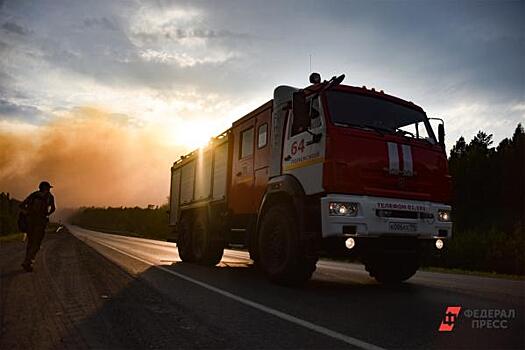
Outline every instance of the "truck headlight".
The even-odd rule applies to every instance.
[[[329,205],[329,215],[334,216],[356,216],[357,214],[358,208],[358,204],[357,203],[347,202],[330,202]]]
[[[444,222],[450,222],[451,220],[451,215],[450,210],[438,210],[438,220]]]

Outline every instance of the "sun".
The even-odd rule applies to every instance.
[[[181,152],[190,152],[199,148],[202,148],[208,144],[213,137],[217,136],[228,127],[222,120],[210,118],[201,118],[185,119],[173,118],[175,119],[165,121],[161,124],[157,125],[156,134],[163,139],[166,144],[173,147],[180,147]]]
[[[212,137],[215,136],[216,132],[211,124],[211,123],[191,121],[187,121],[177,130],[175,142],[184,146],[191,150],[199,148],[206,146]]]

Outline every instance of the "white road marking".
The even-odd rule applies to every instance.
[[[195,279],[162,266],[157,265],[153,262],[147,260],[129,253],[123,250],[110,245],[100,239],[93,239],[97,243],[107,247],[136,260],[175,276],[231,299],[289,322],[311,330],[323,335],[333,338],[362,349],[371,350],[383,350],[385,349],[375,345],[315,324],[264,305],[250,300]],[[91,238],[81,234],[85,240]],[[76,236],[78,234],[72,233]]]

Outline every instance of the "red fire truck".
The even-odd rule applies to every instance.
[[[443,122],[439,122],[437,139],[423,109],[417,105],[373,89],[341,85],[344,75],[322,82],[318,73],[310,75],[311,85],[303,89],[280,85],[274,91],[274,98],[235,122],[231,128],[212,140],[207,146],[181,157],[171,168],[170,212],[171,240],[176,242],[182,261],[210,265],[219,263],[225,247],[233,244],[246,246],[251,258],[273,282],[291,285],[307,282],[315,269],[319,255],[339,255],[345,252],[358,257],[372,277],[383,283],[395,283],[408,279],[417,271],[421,254],[430,250],[439,251],[452,233],[450,198],[450,179],[445,151]]]

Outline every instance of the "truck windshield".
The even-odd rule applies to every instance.
[[[381,133],[394,133],[402,135],[406,137],[426,140],[432,143],[436,143],[436,139],[429,123],[424,113],[404,106],[399,104],[378,98],[348,92],[331,90],[326,93],[329,112],[333,123],[339,126],[348,126],[375,130]]]

